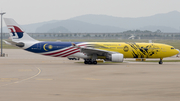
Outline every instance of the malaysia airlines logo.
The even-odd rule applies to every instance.
[[[23,37],[23,33],[24,33],[19,27],[15,26],[8,26],[8,27],[12,34],[14,40],[15,39],[19,39]]]

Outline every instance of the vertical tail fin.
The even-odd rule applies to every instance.
[[[13,19],[9,18],[4,18],[4,20],[6,24],[8,29],[9,29],[10,33],[9,33],[11,38],[13,42],[17,42],[32,41],[38,41],[36,40],[31,37],[26,33],[22,30],[22,29]]]

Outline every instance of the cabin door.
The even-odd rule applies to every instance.
[[[37,49],[40,50],[41,50],[41,43],[38,43],[37,45]]]

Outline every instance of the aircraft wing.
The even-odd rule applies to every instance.
[[[81,49],[80,50],[80,51],[88,55],[96,54],[99,55],[111,54],[115,54],[118,52],[109,51],[98,49],[91,47],[85,47],[77,46],[76,44],[72,43],[73,47]]]
[[[83,48],[79,49],[82,50],[80,51],[89,55],[94,54],[102,55],[105,54],[113,54],[117,52],[115,52],[103,50],[93,48],[85,47],[87,48]]]

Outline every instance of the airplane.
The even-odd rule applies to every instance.
[[[13,19],[9,18],[4,18],[4,20],[10,32],[9,34],[10,34],[11,41],[8,41],[4,40],[5,44],[13,45],[21,48],[27,51],[40,54],[42,55],[56,57],[75,57],[84,59],[84,64],[97,64],[97,59],[102,59],[105,61],[119,62],[123,62],[124,58],[158,58],[160,59],[159,64],[163,64],[163,58],[168,57],[170,57],[180,53],[180,51],[172,46],[164,44],[156,43],[145,43],[125,42],[53,42],[39,41],[31,37],[25,32],[23,30]]]

